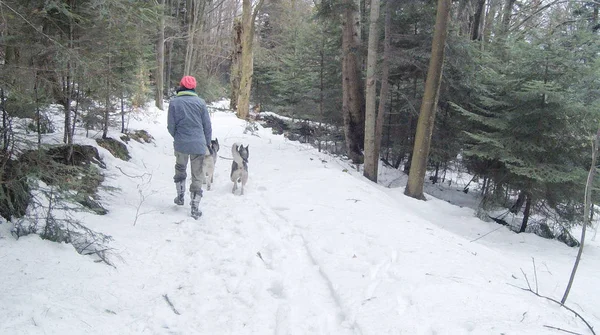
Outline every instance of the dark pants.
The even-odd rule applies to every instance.
[[[188,174],[186,173],[188,161],[190,161],[192,182],[190,186],[190,192],[194,193],[198,193],[202,194],[203,173],[202,168],[203,163],[204,155],[185,154],[175,151],[176,162],[175,167],[174,183],[180,182],[185,180]]]

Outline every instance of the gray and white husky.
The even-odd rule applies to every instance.
[[[217,138],[211,141],[209,148],[209,152],[204,156],[202,167],[202,172],[204,176],[204,181],[207,185],[207,190],[210,190],[212,184],[214,180],[214,174],[215,166],[217,158],[217,154],[220,148],[219,143]]]
[[[241,196],[244,192],[244,187],[248,179],[248,165],[249,149],[249,145],[246,145],[246,147],[239,143],[235,143],[232,147],[232,155],[233,159],[231,173],[231,181],[234,183],[232,191],[234,194],[238,187],[238,183],[242,184],[241,185]]]

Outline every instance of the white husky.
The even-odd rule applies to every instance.
[[[210,190],[212,184],[214,180],[214,173],[215,165],[217,158],[217,153],[220,149],[218,139],[211,140],[209,148],[209,153],[204,156],[202,167],[202,172],[204,179],[204,183],[208,184],[207,185],[207,190]]]
[[[232,193],[235,193],[238,187],[238,183],[241,183],[241,196],[244,192],[244,187],[248,179],[248,170],[249,144],[245,147],[239,143],[235,143],[232,147],[232,155],[233,159],[231,173],[231,180],[234,184],[233,186]]]

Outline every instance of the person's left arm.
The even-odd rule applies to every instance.
[[[172,104],[170,104],[168,110],[168,122],[167,126],[168,130],[172,137],[175,137],[175,123],[176,125],[175,118],[175,111]]]

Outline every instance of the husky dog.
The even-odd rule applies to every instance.
[[[248,179],[248,170],[249,144],[245,147],[239,143],[235,143],[232,147],[232,155],[233,159],[231,173],[231,180],[234,184],[233,187],[232,192],[234,194],[238,187],[238,182],[241,183],[241,195],[243,195],[244,190],[244,186]]]
[[[210,190],[212,184],[214,180],[214,171],[217,158],[217,154],[220,148],[219,143],[217,138],[211,141],[209,148],[209,152],[204,157],[202,167],[202,172],[204,179],[204,181],[207,185],[207,190]]]

